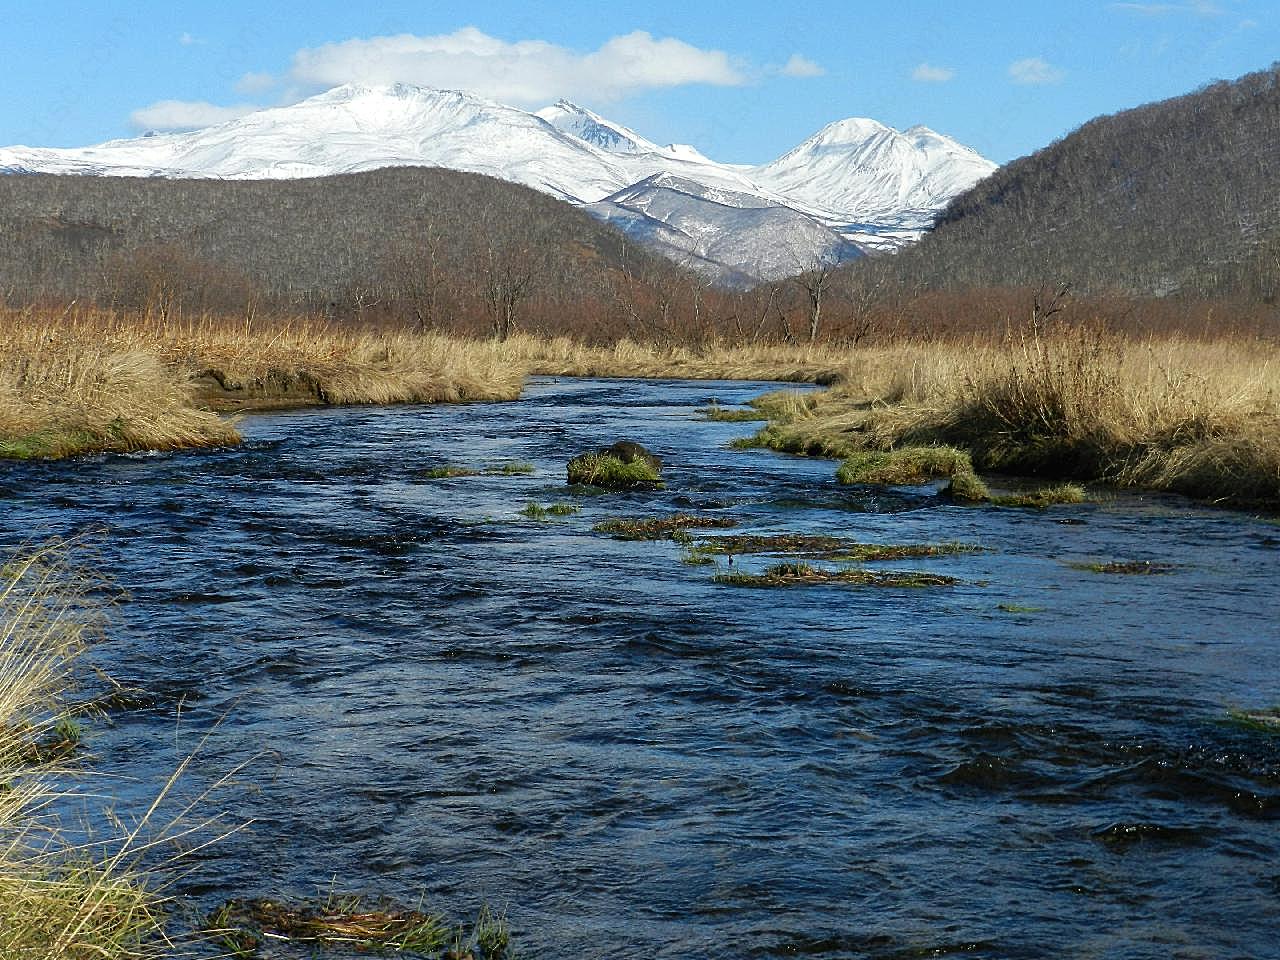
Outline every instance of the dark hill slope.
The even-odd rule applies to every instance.
[[[867,268],[872,275],[908,290],[1071,283],[1080,292],[1120,291],[1140,295],[1274,299],[1280,286],[1280,69],[1275,67],[1231,82],[1218,82],[1191,94],[1093,120],[1049,147],[1009,164],[951,202],[932,233],[917,246]]]
[[[490,294],[501,295],[529,276],[521,294],[530,302],[584,306],[608,299],[622,277],[642,276],[670,286],[690,282],[691,276],[663,259],[639,251],[619,233],[569,205],[528,188],[484,176],[430,168],[397,168],[308,180],[236,181],[21,175],[0,176],[0,294],[12,299],[86,297],[120,304],[170,292],[188,307],[236,306],[251,297],[263,302],[314,307],[331,302],[369,304],[390,299],[479,304]]]

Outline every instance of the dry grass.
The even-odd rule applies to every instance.
[[[0,781],[6,785],[0,796],[0,956],[17,960],[109,960],[157,956],[163,920],[158,903],[122,846],[116,853],[92,857],[86,852],[67,848],[47,815],[47,807],[58,795],[50,777],[57,772],[52,761],[40,760],[39,746],[55,728],[62,715],[61,699],[73,664],[96,629],[96,615],[85,594],[94,584],[69,568],[62,544],[27,552],[0,569]]]
[[[125,451],[226,445],[238,441],[234,427],[210,412],[330,404],[450,403],[517,399],[528,374],[831,381],[839,377],[845,357],[837,348],[764,345],[745,347],[712,344],[699,348],[646,346],[624,340],[611,347],[589,347],[565,338],[547,339],[519,336],[503,342],[340,326],[309,318],[158,318],[153,315],[124,315],[73,306],[61,312],[0,308],[0,457],[57,457],[98,450]]]
[[[870,348],[854,353],[846,381],[802,407],[778,415],[756,440],[775,449],[840,458],[904,447],[952,444],[968,452],[977,468],[1174,491],[1223,503],[1280,505],[1280,371],[1271,342],[1235,339],[1135,341],[1080,328],[1056,333],[1032,332],[997,343],[977,341]]]
[[[239,440],[234,427],[211,411],[319,404],[454,402],[515,399],[523,386],[527,368],[506,345],[485,341],[460,341],[443,337],[342,330],[323,323],[303,321],[160,320],[73,309],[56,316],[27,311],[0,311],[0,456],[24,458],[65,456],[88,451],[160,450],[232,444]]]
[[[778,449],[845,459],[858,452],[952,445],[969,454],[976,468],[1171,490],[1229,503],[1280,504],[1280,366],[1271,361],[1273,342],[1240,338],[1138,341],[1081,327],[1009,337],[861,346],[708,343],[698,347],[645,345],[625,340],[609,347],[589,346],[564,338],[514,337],[504,342],[349,329],[307,319],[161,320],[72,308],[60,314],[0,309],[0,456],[59,456],[86,450],[166,449],[235,443],[235,429],[201,407],[225,410],[275,405],[478,401],[516,398],[528,373],[551,375],[788,380],[839,384],[822,396],[784,391],[761,398],[754,407],[772,419],[759,441]]]
[[[507,347],[513,357],[525,361],[533,373],[552,376],[615,377],[744,380],[764,380],[810,383],[834,383],[846,374],[849,361],[849,350],[837,345],[764,343],[744,345],[715,341],[698,346],[644,344],[624,339],[609,347],[588,346],[567,338],[541,339],[519,336],[507,342]]]
[[[257,957],[264,942],[294,944],[306,950],[307,955],[322,955],[332,948],[347,953],[401,954],[435,960],[505,960],[511,956],[510,933],[505,918],[484,908],[469,926],[448,924],[442,916],[384,901],[370,901],[363,897],[330,895],[316,904],[283,903],[268,899],[228,901],[208,918],[205,929],[234,957]]]
[[[238,827],[225,830],[223,814],[198,815],[197,810],[209,805],[212,794],[228,785],[247,765],[240,764],[183,804],[172,803],[174,788],[198,756],[196,751],[181,761],[142,814],[126,824],[110,807],[93,811],[98,798],[76,792],[69,784],[76,769],[61,765],[67,753],[42,749],[80,728],[72,716],[90,709],[82,705],[73,711],[63,701],[72,684],[76,661],[99,635],[105,618],[102,596],[109,583],[90,568],[70,562],[75,542],[54,541],[19,554],[0,568],[0,785],[0,943],[0,957],[16,960],[160,960],[181,946],[197,946],[198,934],[176,944],[166,934],[168,898],[162,892],[179,868],[189,869],[188,859]],[[61,827],[56,810],[71,803],[81,808],[81,816],[73,842]],[[99,820],[111,835],[98,836]]]
[[[0,456],[27,458],[63,456],[87,450],[173,449],[228,444],[239,439],[234,428],[216,415],[195,408],[190,385],[181,381],[155,354],[139,347],[111,346],[86,335],[35,327],[9,326],[0,329]]]

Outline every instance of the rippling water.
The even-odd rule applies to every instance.
[[[102,557],[130,596],[96,661],[122,681],[156,692],[159,702],[91,727],[95,769],[140,779],[112,784],[121,812],[136,810],[212,722],[223,717],[181,789],[192,794],[241,760],[259,757],[222,801],[255,825],[205,853],[181,886],[200,905],[234,896],[308,894],[329,886],[417,899],[459,916],[486,902],[506,910],[524,957],[603,957],[1277,957],[1280,950],[1280,739],[1227,724],[1228,711],[1280,704],[1280,526],[1167,498],[1124,497],[1044,512],[951,507],[926,491],[874,491],[836,486],[831,463],[725,448],[752,425],[701,422],[693,410],[711,399],[740,403],[768,384],[542,380],[517,403],[460,407],[350,408],[248,418],[240,450],[0,466],[0,537],[4,544],[106,524]],[[589,531],[608,516],[681,510],[731,515],[749,532],[822,532],[877,542],[973,541],[987,552],[875,566],[951,573],[956,588],[744,590],[712,583],[707,568],[682,566],[674,543],[620,543]],[[564,464],[576,451],[623,437],[643,442],[668,461],[666,491],[574,496],[563,486]],[[534,474],[427,480],[433,465],[532,462]],[[1167,576],[1106,577],[1069,564],[1113,559],[1174,562]],[[581,514],[540,524],[518,516],[526,501],[577,503]]]

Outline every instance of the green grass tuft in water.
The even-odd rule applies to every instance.
[[[552,517],[561,517],[576,514],[581,510],[578,506],[566,503],[556,503],[545,507],[531,500],[521,512],[524,516],[536,521],[545,521]]]
[[[1027,493],[1002,495],[990,497],[993,505],[1009,507],[1027,507],[1043,509],[1053,505],[1066,504],[1077,504],[1085,502],[1087,498],[1085,489],[1078,485],[1069,483],[1041,488]]]
[[[924,483],[939,477],[954,477],[960,474],[973,474],[973,468],[969,455],[963,451],[950,447],[919,446],[885,451],[865,450],[852,453],[844,459],[836,474],[837,481],[843,484],[879,484],[904,485]]]
[[[637,458],[628,463],[616,456],[606,453],[586,453],[574,458],[567,464],[568,483],[612,489],[661,488],[663,484],[659,473],[652,464],[641,458]]]

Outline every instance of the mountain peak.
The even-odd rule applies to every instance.
[[[863,117],[850,117],[829,123],[810,138],[808,142],[818,142],[834,144],[860,143],[877,136],[898,135],[896,130],[876,120]]]
[[[561,132],[609,153],[629,155],[655,152],[660,148],[629,128],[608,120],[588,109],[565,99],[559,99],[551,106],[539,110],[534,114]]]
[[[364,100],[421,104],[427,107],[443,103],[452,105],[466,104],[481,108],[504,110],[512,109],[468,91],[458,89],[440,88],[403,82],[397,82],[381,84],[350,82],[332,88],[301,101],[300,104],[348,103],[358,100]]]

